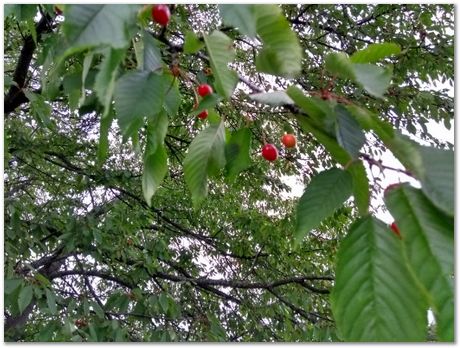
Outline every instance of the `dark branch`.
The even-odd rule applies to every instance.
[[[25,37],[24,42],[13,77],[15,84],[11,86],[5,97],[4,104],[4,112],[5,116],[12,112],[15,109],[22,104],[28,101],[28,100],[24,94],[23,90],[26,86],[27,74],[36,48],[36,44],[31,34]],[[48,15],[44,15],[36,25],[37,43],[39,42],[43,33],[49,32],[53,31],[50,25],[52,18]]]

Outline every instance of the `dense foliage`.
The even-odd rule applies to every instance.
[[[453,271],[454,172],[453,145],[430,134],[429,122],[453,126],[453,100],[445,86],[453,86],[453,5],[172,5],[154,10],[157,23],[152,20],[152,5],[26,5],[5,5],[4,48],[5,97],[4,101],[5,341],[453,341],[454,310]],[[417,188],[405,182],[383,191],[382,176],[394,173],[416,180]],[[394,231],[375,216],[378,203],[386,207],[395,219]],[[279,155],[268,161],[260,154],[263,144],[275,144]],[[405,166],[399,170],[379,159],[388,150]],[[294,134],[298,145],[287,149],[280,140],[284,133]],[[292,191],[292,178],[306,188],[301,197]],[[434,322],[427,322],[428,311],[434,314]]]

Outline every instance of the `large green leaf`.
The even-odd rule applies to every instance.
[[[151,199],[154,194],[159,187],[161,183],[166,175],[168,170],[167,159],[167,154],[165,148],[162,146],[158,146],[155,152],[149,154],[145,156],[144,161],[144,166],[142,180],[142,188],[145,200],[150,207],[151,204]]]
[[[399,54],[401,50],[399,45],[395,43],[380,43],[376,44],[371,44],[364,49],[356,52],[349,58],[352,63],[374,63],[384,58],[392,55]]]
[[[207,195],[207,179],[208,175],[212,175],[225,166],[225,135],[224,122],[217,124],[213,124],[196,136],[190,145],[183,163],[185,181],[192,195],[193,206],[197,207]]]
[[[313,124],[318,127],[324,132],[331,136],[335,136],[335,114],[334,110],[329,103],[325,101],[318,98],[305,96],[301,90],[294,86],[290,86],[287,90],[287,94],[295,103],[298,106],[307,114]]]
[[[361,215],[367,215],[369,207],[370,201],[370,192],[369,181],[366,170],[362,161],[358,161],[351,163],[347,170],[352,175],[354,201]]]
[[[386,196],[385,201],[399,228],[407,253],[413,271],[420,282],[429,294],[430,305],[436,315],[437,332],[440,339],[444,341],[454,341],[454,287],[453,283],[454,269],[454,220],[441,212],[425,197],[421,190],[413,188],[406,184],[388,192]]]
[[[119,65],[123,59],[125,55],[125,50],[120,50],[108,49],[105,53],[104,59],[103,59],[98,73],[95,78],[94,89],[99,100],[104,107],[104,112],[101,118],[105,118],[108,114],[111,106],[112,98],[114,92],[115,86],[115,80],[117,76],[118,70]]]
[[[161,51],[156,41],[153,37],[151,33],[144,31],[143,34],[143,54],[142,65],[141,70],[154,71],[162,69],[163,65],[164,64],[162,60]]]
[[[268,4],[270,5],[254,5],[256,13],[257,21],[256,26],[257,32],[263,43],[263,47],[256,58],[256,67],[258,71],[274,75],[290,78],[295,77],[300,74],[302,68],[301,64],[302,58],[302,49],[296,34],[292,31],[286,18],[283,14],[280,7],[276,5]]]
[[[169,75],[165,75],[165,79],[169,81],[167,81],[168,86],[166,92],[164,103],[164,108],[168,114],[172,117],[178,113],[180,105],[182,100],[181,95],[179,89],[179,84],[178,80]]]
[[[347,54],[342,52],[334,52],[326,56],[325,61],[325,66],[328,71],[332,74],[345,78],[349,79],[353,81],[355,80],[355,74],[353,69],[353,65],[349,58]]]
[[[13,278],[11,279],[4,279],[4,294],[6,294],[8,295],[12,293],[20,286],[23,284],[24,284],[24,280],[20,278]]]
[[[161,111],[165,93],[166,91],[168,80],[165,76],[145,71],[133,71],[125,74],[117,81],[115,91],[114,99],[118,122],[124,137],[132,136],[142,126],[144,117],[153,117]]]
[[[370,64],[352,63],[349,57],[345,53],[341,52],[339,53],[331,53],[326,57],[325,62],[326,69],[331,73],[355,82],[362,86],[368,93],[378,98],[382,98],[391,81],[392,73],[392,68],[385,68]]]
[[[79,100],[79,106],[84,105],[86,96],[86,90],[85,86],[86,82],[86,79],[91,68],[94,56],[94,52],[89,51],[85,56],[83,61],[82,74],[81,79],[82,77],[81,92],[81,96]]]
[[[219,11],[224,23],[229,26],[237,28],[241,34],[251,37],[256,38],[256,22],[257,18],[255,12],[254,5],[250,4],[223,4],[219,6]]]
[[[382,98],[391,81],[392,75],[392,68],[384,68],[377,66],[369,64],[353,64],[353,68],[356,82],[362,86],[368,93],[378,98]]]
[[[192,31],[187,31],[185,35],[185,39],[183,49],[185,54],[195,53],[199,51],[200,49],[204,47],[204,42],[198,38],[196,34]]]
[[[27,285],[20,290],[18,298],[18,304],[19,312],[22,313],[25,309],[31,302],[33,297],[33,287],[29,285]]]
[[[39,94],[26,90],[24,90],[24,95],[29,99],[30,103],[30,112],[35,118],[38,123],[46,126],[52,129],[53,125],[50,117],[52,108],[48,103],[45,97]]]
[[[232,133],[228,141],[225,146],[226,165],[227,176],[231,182],[236,178],[239,173],[249,167],[251,162],[250,158],[251,136],[251,132],[249,128],[244,127],[235,132]]]
[[[14,14],[14,15],[18,21],[21,21],[32,20],[34,16],[36,16],[38,11],[37,6],[36,4],[5,4],[4,7],[4,16],[5,18],[10,15]]]
[[[168,168],[167,161],[167,154],[163,144],[168,128],[168,119],[164,110],[153,119],[148,121],[147,130],[147,140],[144,158],[144,166],[142,180],[142,188],[145,200],[150,207],[152,197],[160,185],[167,173]]]
[[[117,4],[70,4],[66,6],[65,20],[63,26],[63,31],[67,40],[68,48],[66,53],[71,54],[89,48],[107,45],[116,49],[128,48],[132,34],[135,27],[137,10],[141,7],[139,5]]]
[[[395,342],[426,341],[427,313],[428,306],[421,296],[418,288],[406,264],[402,243],[385,224],[372,217],[368,216],[353,224],[348,235],[342,242],[337,257],[335,285],[331,295],[331,300],[333,315],[342,338],[346,341],[377,342]]]
[[[454,151],[439,149],[420,145],[406,136],[395,132],[393,138],[384,140],[385,145],[390,149],[395,156],[417,179],[421,181],[423,191],[432,202],[440,209],[450,216],[454,216]]]
[[[214,93],[209,95],[208,95],[203,98],[198,105],[196,109],[194,109],[191,113],[191,115],[195,116],[201,113],[202,111],[211,109],[213,108],[220,102],[222,98],[218,95]]]
[[[365,136],[360,126],[356,120],[352,117],[345,107],[341,105],[337,105],[335,109],[336,115],[336,137],[339,144],[354,158],[358,158],[359,152],[366,140]]]
[[[57,312],[56,302],[56,298],[55,293],[48,289],[45,289],[46,296],[48,308],[49,309],[51,314],[55,315]]]
[[[374,114],[364,109],[354,106],[346,107],[364,129],[372,129],[397,158],[416,179],[420,180],[423,191],[426,195],[437,207],[450,216],[454,216],[454,152],[450,150],[446,150],[420,145],[408,137],[396,131],[386,122],[380,119]]]
[[[312,229],[319,226],[322,221],[333,214],[345,201],[352,194],[352,180],[351,175],[347,172],[337,168],[333,168],[322,172],[316,176],[312,178],[305,191],[299,201],[297,206],[296,233],[296,240],[299,241]]]
[[[296,118],[304,131],[312,134],[317,140],[320,143],[326,148],[334,159],[339,163],[344,166],[348,164],[352,157],[338,144],[336,139],[327,134],[323,131],[313,125],[306,117],[298,115]]]
[[[422,184],[422,190],[427,196],[439,209],[451,216],[454,216],[455,210],[455,179],[454,156],[454,152],[450,150],[445,150],[424,146],[420,146],[419,149],[421,156],[423,167],[423,174],[419,177]]]
[[[112,124],[114,117],[113,111],[109,113],[108,117],[102,118],[100,122],[99,142],[98,144],[97,159],[99,165],[103,164],[107,157],[108,157],[109,141],[108,137],[110,128]]]
[[[214,85],[218,93],[228,99],[230,98],[238,81],[238,76],[236,72],[228,68],[228,63],[233,61],[235,54],[233,47],[233,40],[220,31],[215,31],[210,35],[205,35],[204,38],[215,80]]]

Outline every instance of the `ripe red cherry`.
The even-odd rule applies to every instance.
[[[200,85],[199,85],[197,90],[199,95],[202,97],[206,97],[205,96],[213,93],[213,91],[212,87],[207,84],[202,84]]]
[[[277,159],[278,155],[278,152],[276,148],[273,144],[265,144],[262,149],[262,155],[265,159],[269,161],[273,161]]]
[[[398,227],[395,222],[393,222],[390,227],[393,232],[398,236],[401,238],[400,231]]]
[[[285,134],[281,139],[281,141],[286,148],[290,148],[295,147],[296,143],[296,137],[292,134]]]
[[[168,23],[170,19],[170,11],[168,6],[163,4],[161,4],[153,6],[152,11],[152,17],[154,21],[162,26],[167,26]]]
[[[198,113],[198,118],[202,119],[206,119],[208,116],[208,112],[209,111],[206,110],[202,111],[199,115]]]

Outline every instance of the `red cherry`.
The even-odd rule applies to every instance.
[[[152,11],[152,17],[154,21],[162,26],[167,26],[168,23],[170,19],[170,11],[168,6],[163,4],[161,4],[153,6]]]
[[[296,143],[296,137],[292,134],[285,134],[281,139],[281,141],[286,148],[290,148],[295,147]]]
[[[278,152],[276,148],[273,144],[265,144],[262,149],[262,155],[265,159],[269,161],[273,161],[277,159],[278,155]]]
[[[213,93],[213,91],[212,87],[207,84],[202,84],[200,85],[199,85],[197,90],[199,95],[202,97],[206,97],[205,96]]]
[[[401,238],[400,231],[398,227],[395,222],[393,222],[390,227],[393,232],[398,236]]]
[[[199,115],[198,113],[198,118],[202,119],[206,119],[208,116],[208,112],[209,111],[206,110],[202,111]]]
[[[395,184],[390,184],[386,189],[385,187],[384,194],[385,195],[387,195],[389,191],[393,190],[394,189],[395,189],[400,186],[400,183],[393,183]]]

